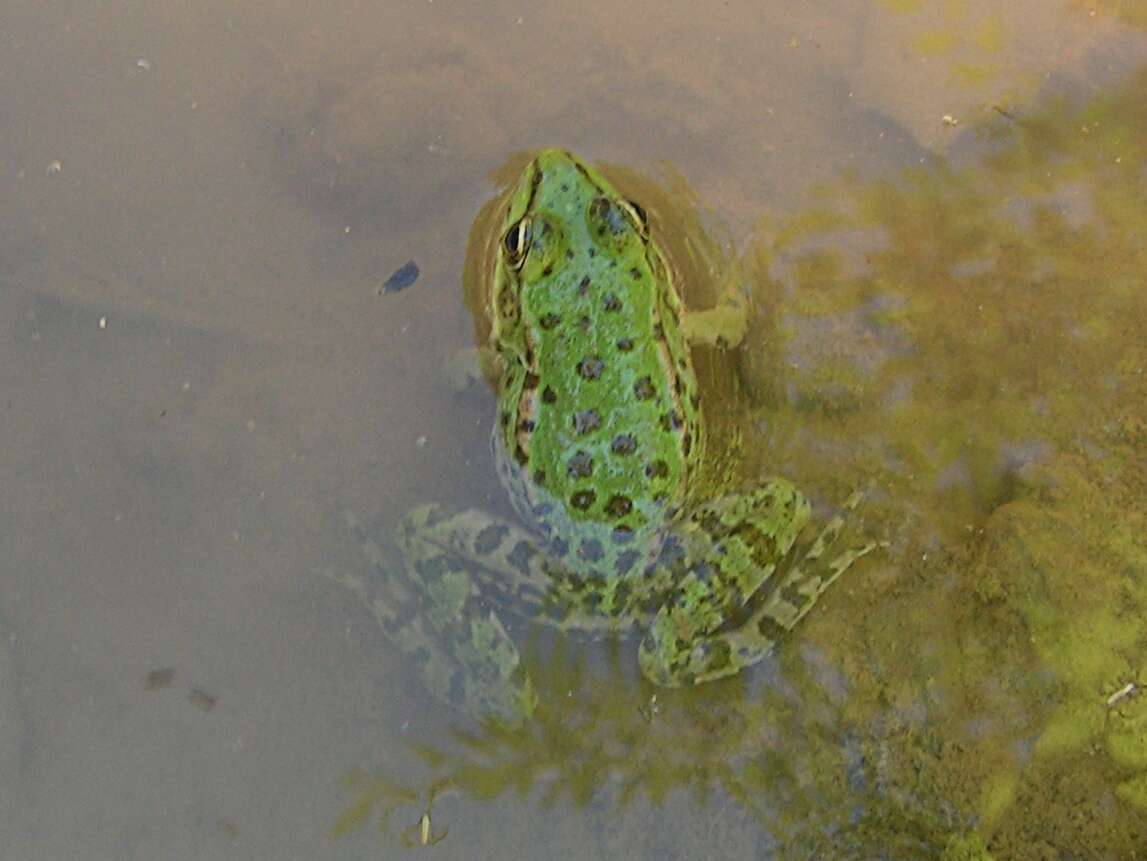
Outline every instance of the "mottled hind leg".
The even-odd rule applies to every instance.
[[[654,576],[666,581],[659,586],[673,596],[658,611],[648,628],[638,656],[643,671],[650,680],[665,687],[691,684],[737,672],[746,662],[730,652],[721,629],[767,581],[790,550],[808,518],[810,509],[804,497],[788,482],[778,478],[751,492],[732,494],[696,509],[675,531],[685,552],[661,561]]]
[[[847,514],[859,504],[864,495],[858,491],[851,496],[840,513],[831,520],[797,561],[793,563],[762,603],[745,621],[732,630],[717,630],[686,640],[682,645],[692,644],[691,648],[667,649],[664,645],[665,632],[673,629],[665,624],[672,615],[663,608],[651,628],[650,636],[662,640],[659,652],[643,649],[643,667],[650,678],[662,684],[699,683],[733,674],[758,662],[771,653],[780,637],[795,626],[809,611],[823,592],[854,562],[877,546],[875,542],[869,542],[825,558],[826,551],[836,543],[846,523]],[[653,656],[672,659],[673,663],[667,667],[662,660],[650,661]],[[771,567],[765,577],[758,578],[758,586],[764,584]]]
[[[369,584],[346,577],[337,578],[359,595],[376,616],[387,636],[418,665],[426,687],[435,695],[473,716],[495,716],[516,721],[531,715],[537,700],[521,665],[518,650],[496,614],[489,607],[482,582],[518,581],[517,592],[525,591],[520,570],[517,578],[500,576],[498,566],[520,564],[537,579],[543,575],[539,554],[513,549],[528,546],[531,538],[517,527],[501,524],[479,511],[465,511],[448,516],[438,506],[423,506],[409,513],[398,527],[396,539],[403,558],[402,566],[391,563],[349,512],[343,514],[375,570]]]
[[[826,552],[836,544],[847,522],[847,517],[863,499],[863,492],[857,490],[847,500],[839,513],[833,517],[805,552],[787,571],[776,588],[743,625],[725,635],[729,650],[746,661],[745,665],[759,661],[771,652],[779,638],[798,624],[832,583],[857,560],[877,548],[878,542],[868,541],[856,547],[844,549],[826,557]]]

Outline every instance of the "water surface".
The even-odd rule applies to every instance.
[[[17,859],[391,858],[443,774],[458,788],[432,809],[440,857],[929,857],[980,841],[999,858],[1127,858],[1147,840],[1147,545],[1147,363],[1143,236],[1147,230],[1147,15],[1141,3],[953,2],[719,3],[480,4],[326,2],[91,4],[10,0],[0,27],[0,542],[0,855]],[[655,701],[633,676],[634,644],[618,643],[616,662],[543,643],[534,654],[552,703],[531,728],[504,736],[490,730],[459,747],[451,730],[470,725],[431,702],[368,613],[323,573],[364,565],[336,512],[345,504],[383,532],[419,501],[504,507],[487,450],[490,394],[452,390],[442,365],[474,336],[462,289],[471,223],[525,151],[558,144],[605,165],[650,207],[677,247],[705,248],[714,271],[739,261],[760,312],[744,356],[712,358],[702,372],[731,402],[745,438],[745,479],[777,472],[798,482],[826,515],[851,489],[873,482],[863,528],[889,545],[837,584],[775,660],[747,680]],[[409,260],[419,276],[398,293],[383,286]],[[413,752],[421,744],[443,753],[429,765]],[[373,817],[395,807],[387,831]]]

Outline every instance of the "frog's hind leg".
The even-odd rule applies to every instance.
[[[721,503],[726,519],[736,527],[723,534],[710,527],[705,532],[712,545],[704,555],[717,561],[717,577],[702,560],[693,564],[693,570],[683,579],[676,605],[661,607],[640,650],[642,667],[649,679],[666,686],[701,683],[735,673],[764,659],[774,648],[780,636],[794,627],[809,611],[820,596],[852,563],[875,548],[873,541],[825,559],[826,552],[836,544],[851,512],[864,496],[859,491],[850,497],[841,513],[832,519],[768,594],[730,629],[725,622],[740,605],[753,605],[752,596],[765,585],[807,519],[807,502],[786,482],[776,480],[754,494],[729,497]],[[745,545],[759,548],[762,534],[771,540],[770,553],[763,557],[759,549],[731,570],[741,571],[740,577],[728,578],[720,569],[721,562],[743,552],[730,539],[757,532]],[[723,602],[715,600],[718,587],[730,593]]]
[[[728,642],[730,652],[745,660],[744,666],[757,662],[769,654],[780,637],[799,623],[833,582],[857,560],[877,548],[877,542],[868,541],[856,547],[848,548],[826,557],[826,551],[835,546],[847,523],[848,516],[862,501],[864,494],[858,490],[851,495],[839,513],[833,517],[803,554],[789,569],[768,597],[739,628],[724,635]]]
[[[732,673],[748,662],[731,653],[722,632],[731,618],[745,614],[745,605],[761,588],[790,550],[809,517],[809,504],[791,483],[777,478],[750,492],[730,494],[693,510],[685,521],[678,524],[654,570],[659,592],[671,596],[649,625],[638,656],[644,674],[658,685],[673,686],[696,683]]]
[[[348,511],[343,515],[376,572],[369,585],[349,578],[338,578],[363,598],[380,623],[387,637],[418,664],[425,683],[433,694],[472,715],[518,720],[530,715],[537,701],[514,643],[483,594],[482,581],[498,581],[498,565],[528,562],[529,570],[538,569],[537,554],[513,549],[531,540],[529,535],[517,527],[501,524],[479,511],[464,511],[449,516],[439,506],[427,505],[413,510],[401,522],[395,535],[404,560],[401,566],[394,565]]]

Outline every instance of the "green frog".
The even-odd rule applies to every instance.
[[[706,422],[690,349],[700,343],[734,347],[745,333],[746,303],[740,290],[728,287],[715,308],[690,312],[641,206],[620,194],[599,172],[567,151],[549,148],[528,163],[508,198],[484,302],[491,329],[481,357],[497,393],[493,447],[497,474],[518,516],[513,522],[478,510],[453,511],[435,504],[419,507],[403,518],[395,537],[403,562],[392,565],[350,514],[348,521],[374,562],[377,576],[369,583],[344,578],[371,606],[388,634],[419,665],[431,690],[468,713],[518,719],[531,714],[537,699],[504,621],[508,613],[570,629],[606,632],[638,625],[643,633],[637,657],[644,676],[659,686],[688,686],[734,674],[760,661],[807,612],[830,584],[872,544],[825,558],[844,521],[835,517],[794,563],[781,567],[810,516],[810,505],[791,483],[779,477],[742,491],[722,490],[697,499],[706,467]]]

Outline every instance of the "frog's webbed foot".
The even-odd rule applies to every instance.
[[[418,664],[424,682],[434,695],[469,714],[517,721],[529,717],[537,703],[533,688],[520,663],[518,650],[496,614],[490,610],[482,589],[483,576],[472,576],[477,568],[488,580],[499,580],[499,564],[527,563],[527,570],[541,570],[536,554],[513,549],[530,545],[530,536],[518,527],[501,524],[481,512],[467,510],[450,516],[437,506],[427,504],[412,511],[400,523],[396,538],[404,560],[401,566],[393,564],[348,511],[343,514],[376,572],[369,584],[341,578],[371,609],[388,637]]]
[[[877,543],[871,541],[826,557],[826,552],[836,544],[846,524],[848,513],[855,509],[863,498],[863,492],[857,491],[849,497],[840,513],[831,520],[749,616],[735,628],[726,630],[719,628],[724,616],[710,615],[706,632],[683,640],[679,636],[681,627],[678,608],[665,606],[660,609],[641,646],[640,661],[646,676],[656,683],[666,686],[700,683],[733,674],[760,661],[771,653],[781,636],[798,624],[832,583],[858,559],[876,548]],[[763,584],[772,568],[758,581]]]

